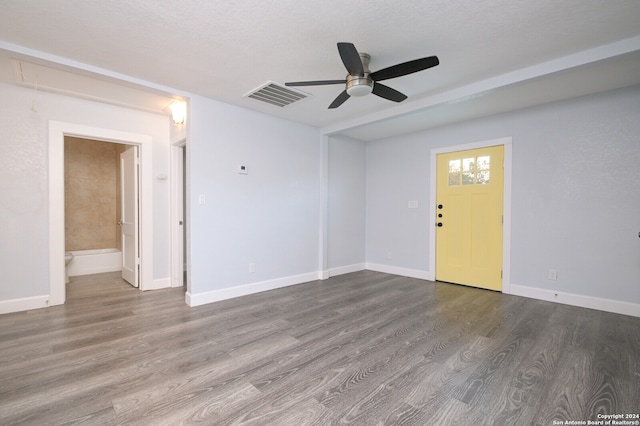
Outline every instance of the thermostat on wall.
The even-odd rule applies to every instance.
[[[243,165],[239,165],[238,168],[238,173],[241,174],[248,174],[248,172],[247,167]]]

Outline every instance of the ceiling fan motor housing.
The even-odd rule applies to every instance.
[[[365,73],[365,76],[352,76],[350,75],[347,77],[346,88],[347,93],[351,96],[363,96],[367,95],[371,93],[373,89],[373,80],[369,77],[369,73]]]
[[[351,96],[364,96],[369,94],[372,92],[374,83],[370,76],[369,64],[371,56],[366,53],[359,53],[364,72],[364,76],[352,75],[347,75],[346,92]]]

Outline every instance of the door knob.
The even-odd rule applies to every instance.
[[[437,225],[438,227],[442,227],[443,225],[443,223],[442,222],[438,222]]]
[[[442,204],[438,204],[438,209],[443,209],[443,205]]]

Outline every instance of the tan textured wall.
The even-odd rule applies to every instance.
[[[119,228],[117,224],[119,215],[119,181],[118,177],[120,145],[106,142],[86,140],[65,136],[65,250],[68,251],[119,247]]]

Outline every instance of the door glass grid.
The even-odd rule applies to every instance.
[[[473,157],[461,158],[449,160],[448,181],[449,186],[468,185],[481,185],[490,183],[490,170],[491,156],[479,156],[477,157]]]

